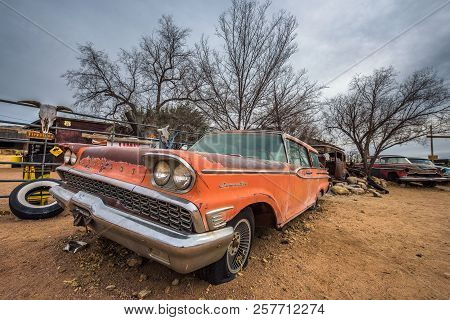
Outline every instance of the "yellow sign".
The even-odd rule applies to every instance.
[[[26,132],[26,136],[29,138],[40,139],[45,140],[45,139],[49,140],[53,140],[54,139],[54,135],[51,133],[44,134],[44,133],[38,131],[28,130]]]
[[[65,120],[64,122],[64,126],[69,127],[71,127],[71,121]]]
[[[63,150],[57,146],[54,146],[49,152],[55,156],[56,157],[58,157],[62,152],[63,154]]]
[[[428,155],[428,159],[432,161],[434,161],[438,160],[438,156],[436,155]]]

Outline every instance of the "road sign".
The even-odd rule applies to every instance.
[[[53,140],[54,139],[54,135],[51,133],[47,133],[45,134],[41,132],[32,130],[27,130],[26,132],[26,136],[29,138],[38,139],[46,140],[45,139],[49,140]]]
[[[55,156],[56,157],[58,157],[63,151],[62,149],[57,146],[54,146],[49,152]]]

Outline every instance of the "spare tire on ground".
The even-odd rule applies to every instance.
[[[11,193],[9,197],[9,205],[12,213],[20,219],[28,219],[33,220],[50,218],[55,216],[62,212],[63,208],[56,202],[48,192],[49,189],[54,186],[59,185],[61,181],[53,179],[38,179],[32,181],[26,182],[16,187]]]

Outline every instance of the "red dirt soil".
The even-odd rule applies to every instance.
[[[84,228],[72,227],[72,217],[66,212],[55,218],[41,221],[20,221],[8,212],[7,200],[0,202],[0,249],[0,299],[135,299],[138,292],[145,289],[150,292],[144,299],[450,299],[450,226],[449,215],[450,191],[448,187],[428,188],[390,186],[391,194],[378,198],[367,196],[325,196],[317,210],[308,212],[295,219],[284,232],[268,229],[258,230],[248,267],[241,272],[234,281],[218,286],[212,286],[193,275],[180,275],[154,262],[146,260],[140,265],[132,267],[127,266],[127,259],[134,256],[130,251],[112,242],[85,233]],[[88,248],[75,254],[64,252],[63,248],[68,239],[84,239],[91,243]],[[17,170],[0,169],[1,178],[12,178],[12,174],[20,175]],[[0,184],[0,195],[11,191],[13,185]],[[281,239],[289,239],[289,244],[282,244]],[[179,284],[172,285],[173,279],[179,279]]]

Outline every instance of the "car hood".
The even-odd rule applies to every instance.
[[[81,161],[86,158],[95,159],[101,159],[105,161],[118,162],[138,166],[144,166],[145,162],[145,157],[151,156],[151,154],[164,154],[173,155],[182,158],[191,165],[193,169],[199,172],[211,170],[276,170],[276,171],[289,169],[287,164],[279,162],[249,158],[237,156],[198,152],[183,150],[176,150],[156,149],[144,147],[88,147],[83,150],[79,156]]]
[[[441,171],[436,166],[421,164],[414,164],[413,162],[412,167],[414,168],[426,171]]]

